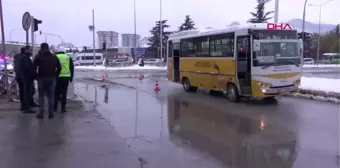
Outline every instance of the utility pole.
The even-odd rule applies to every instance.
[[[162,0],[160,0],[160,59],[164,58],[163,57],[163,30],[162,15]]]
[[[2,52],[1,54],[4,56],[7,55],[6,48],[5,39],[4,22],[2,3],[2,0],[0,0],[0,22],[1,34]],[[8,82],[8,76],[7,63],[7,59],[4,59],[4,78],[3,76],[5,83],[5,88],[8,90],[9,83]],[[8,91],[8,95],[8,97],[10,93]]]
[[[137,48],[137,34],[136,29],[137,31],[136,24],[136,0],[133,1],[134,5],[134,43],[135,43],[134,47]],[[134,50],[134,57],[133,61],[136,62],[137,61],[136,58],[137,60],[135,53],[136,49],[134,49],[133,51],[132,49],[132,53]]]
[[[93,65],[96,66],[95,57],[96,59],[96,53],[95,48],[96,50],[95,43],[95,20],[94,9],[92,9],[92,22],[93,30],[92,28],[93,36]]]

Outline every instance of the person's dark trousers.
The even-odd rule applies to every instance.
[[[23,111],[26,113],[35,113],[35,112],[31,110],[31,107],[32,97],[33,99],[32,94],[33,84],[33,80],[29,79],[24,79],[23,82],[24,87],[23,98],[24,102],[23,100]]]
[[[21,105],[20,111],[21,110],[25,109],[24,108],[24,80],[22,78],[16,77],[16,79],[19,89],[19,97]],[[36,107],[37,105],[34,100],[33,98],[35,93],[35,88],[33,83],[32,85],[32,91],[31,106]]]
[[[61,112],[66,112],[66,107],[67,95],[68,87],[70,80],[70,78],[66,77],[58,77],[57,79],[55,93],[55,98],[54,109],[57,110],[59,101],[60,101],[61,105]]]
[[[21,105],[20,110],[24,110],[24,83],[23,79],[22,79],[18,77],[16,77],[17,82],[19,89],[19,93],[20,103]]]
[[[55,89],[56,81],[55,77],[49,77],[47,78],[40,78],[38,81],[39,100],[39,112],[37,116],[37,117],[41,119],[44,118],[45,104],[45,96],[47,97],[48,101],[48,108],[49,118],[53,118],[54,116],[53,112],[54,102],[54,93]]]

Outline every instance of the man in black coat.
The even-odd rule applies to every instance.
[[[20,110],[24,111],[24,75],[22,69],[22,58],[30,54],[28,53],[26,53],[26,48],[29,48],[27,47],[22,47],[19,53],[14,56],[14,71],[16,75],[15,77],[19,87],[19,95],[21,106]],[[37,105],[34,101],[33,97],[35,93],[35,89],[33,84],[32,87],[32,93],[31,106],[33,107],[37,107]]]
[[[38,54],[35,58],[33,62],[33,64],[35,72],[38,71],[37,76],[38,83],[39,99],[39,112],[37,116],[38,119],[43,119],[44,117],[44,113],[45,95],[47,96],[48,102],[48,113],[49,111],[48,118],[50,119],[54,118],[53,108],[54,106],[54,94],[56,83],[56,77],[60,75],[61,70],[61,66],[59,61],[57,57],[53,54],[51,52],[49,49],[49,45],[46,43],[42,43],[41,45],[41,49]]]
[[[23,93],[23,107],[22,109],[24,113],[35,113],[35,111],[31,110],[33,99],[32,93],[34,93],[34,86],[33,82],[36,76],[36,74],[33,68],[32,60],[31,59],[32,53],[32,49],[29,45],[23,48],[25,52],[21,56],[17,57],[17,62],[16,60],[17,65],[15,69],[18,73],[16,73],[17,78],[20,79],[18,83],[22,82],[24,92]]]

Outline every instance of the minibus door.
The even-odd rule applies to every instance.
[[[174,82],[180,82],[180,43],[178,42],[174,42],[173,45],[173,78]]]
[[[248,35],[240,35],[242,36],[237,36],[236,38],[237,46],[236,44],[237,53],[236,57],[237,63],[237,74],[238,82],[241,94],[242,95],[246,95],[250,96],[252,94],[251,87],[251,49],[250,36]]]

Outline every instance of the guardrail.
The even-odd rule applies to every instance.
[[[15,101],[13,100],[18,99],[18,88],[17,81],[16,81],[14,72],[10,71],[9,70],[7,78],[6,75],[3,71],[0,71],[0,95],[7,95],[10,102],[11,101]],[[6,86],[6,78],[8,81],[9,86]]]

